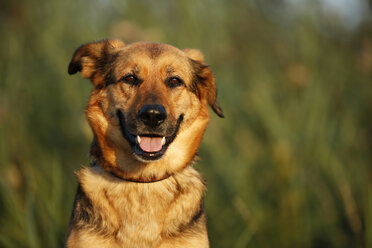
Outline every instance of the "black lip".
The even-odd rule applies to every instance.
[[[171,136],[165,137],[166,141],[161,150],[157,152],[151,153],[143,151],[139,146],[137,142],[136,137],[137,135],[132,134],[127,130],[126,126],[125,117],[123,113],[119,110],[118,109],[117,114],[121,130],[121,132],[123,136],[128,142],[130,144],[135,155],[139,156],[142,159],[146,161],[152,161],[160,159],[165,153],[170,144],[171,144],[176,137],[178,133],[180,126],[180,125],[183,120],[183,114],[181,114],[177,120],[177,124],[176,128],[174,132]],[[148,134],[150,135],[142,135],[144,136],[155,137],[159,137],[159,135],[154,135]]]

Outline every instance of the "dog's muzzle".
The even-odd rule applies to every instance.
[[[169,130],[165,127],[170,125],[164,125],[167,119],[167,114],[165,108],[160,105],[144,105],[139,111],[137,115],[136,127],[136,131],[129,131],[128,124],[125,119],[125,116],[121,110],[116,111],[119,120],[121,131],[124,138],[128,141],[131,146],[135,156],[142,161],[152,161],[160,159],[164,154],[169,146],[176,137],[183,118],[182,113],[177,120],[176,124],[168,128]]]

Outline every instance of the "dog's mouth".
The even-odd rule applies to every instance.
[[[128,131],[125,120],[124,114],[118,109],[117,114],[119,120],[121,131],[123,136],[128,142],[131,146],[134,153],[138,157],[142,160],[147,161],[152,161],[160,159],[165,153],[169,146],[175,139],[179,130],[181,122],[183,121],[183,115],[180,115],[177,121],[175,130],[172,135],[168,136],[162,136],[158,134],[133,134]]]

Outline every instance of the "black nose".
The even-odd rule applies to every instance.
[[[138,114],[138,118],[146,125],[153,128],[159,126],[167,118],[167,114],[165,109],[163,106],[159,105],[145,105],[139,110]]]

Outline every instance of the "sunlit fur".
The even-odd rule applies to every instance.
[[[69,67],[70,75],[80,71],[84,77],[92,81],[93,87],[86,110],[86,116],[94,134],[91,151],[94,166],[84,168],[77,172],[79,185],[68,233],[67,247],[208,247],[208,241],[205,216],[203,205],[204,182],[192,165],[209,120],[208,103],[219,116],[224,116],[216,100],[216,90],[213,75],[209,67],[205,65],[203,56],[198,50],[190,49],[183,51],[169,45],[154,43],[137,43],[126,45],[120,40],[104,40],[99,42],[89,43],[78,48],[73,57]],[[161,158],[154,161],[145,161],[134,154],[127,140],[123,137],[117,114],[118,109],[122,112],[129,125],[134,124],[139,109],[146,104],[161,104],[167,112],[167,125],[175,128],[178,119],[182,114],[183,118],[175,139]],[[129,73],[135,74],[143,80],[140,86],[134,86],[124,83],[120,80]],[[171,88],[164,82],[171,76],[181,77],[185,85]],[[165,180],[147,183],[142,181],[155,181],[160,178]]]

